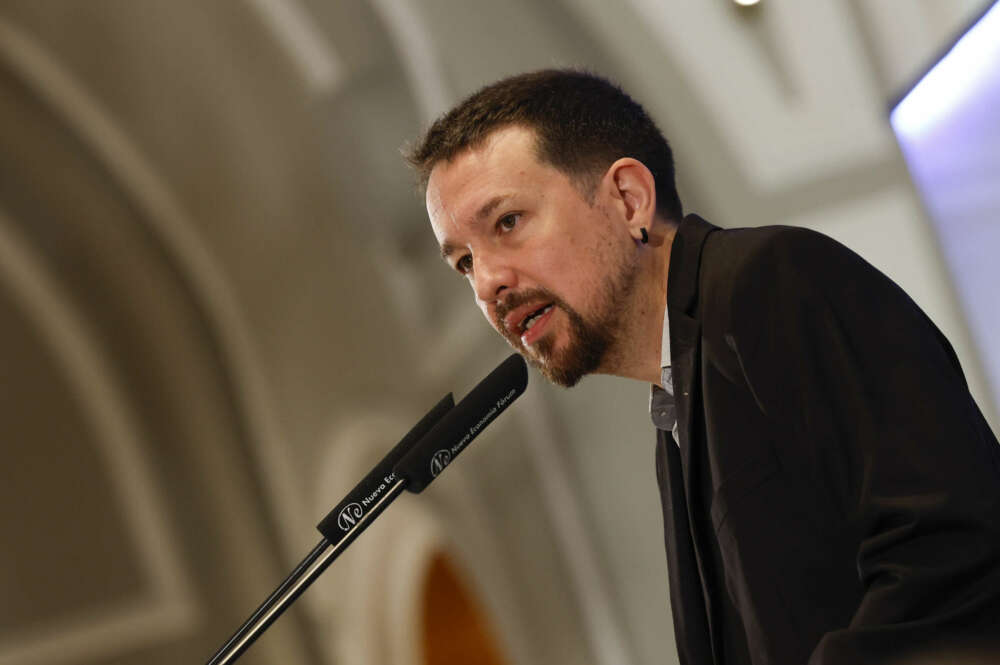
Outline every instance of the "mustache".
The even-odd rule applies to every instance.
[[[565,309],[563,300],[545,288],[534,288],[511,294],[502,300],[498,302],[494,310],[495,323],[497,327],[509,333],[504,322],[507,314],[519,307],[532,302],[550,302],[557,308]]]

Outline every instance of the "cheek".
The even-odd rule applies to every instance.
[[[584,295],[599,282],[599,273],[605,259],[596,251],[594,245],[582,243],[578,238],[566,238],[565,242],[547,254],[535,267],[537,276],[543,286],[561,296],[572,299],[573,295]]]

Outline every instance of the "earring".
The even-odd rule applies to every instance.
[[[640,229],[641,235],[641,240],[642,244],[648,244],[649,238],[648,233],[645,227],[641,227]]]

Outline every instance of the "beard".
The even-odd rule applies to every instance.
[[[598,370],[618,342],[617,332],[622,329],[621,323],[629,309],[629,295],[638,273],[638,265],[622,263],[600,291],[592,316],[585,317],[559,297],[546,289],[538,288],[518,293],[497,307],[495,325],[511,346],[551,382],[567,388],[575,385],[585,376]],[[538,340],[529,351],[522,343],[519,335],[507,329],[502,322],[507,312],[528,302],[551,302],[554,309],[563,310],[569,322],[568,342],[563,349],[555,349],[555,337],[551,332]]]

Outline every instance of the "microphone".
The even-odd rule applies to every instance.
[[[399,460],[430,431],[432,426],[443,418],[454,406],[453,393],[449,393],[440,400],[369,473],[365,476],[343,500],[335,506],[316,527],[329,542],[335,542],[352,529],[368,510],[397,479],[393,469]]]
[[[490,423],[518,397],[525,391],[528,377],[526,363],[520,355],[512,354],[475,387],[456,407],[436,422],[427,434],[410,450],[404,454],[393,470],[395,475],[406,480],[406,490],[419,493]]]
[[[317,526],[323,537],[319,543],[208,662],[208,665],[227,665],[235,661],[381,512],[406,489],[415,493],[421,492],[491,422],[525,391],[527,383],[527,369],[524,358],[514,353],[496,368],[455,406],[451,392],[437,403],[417,424],[328,514]]]

